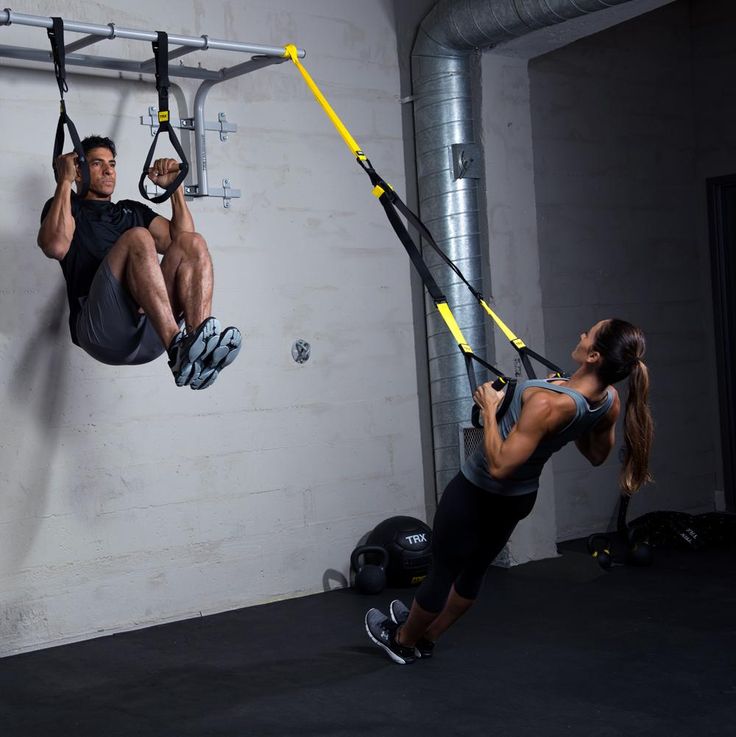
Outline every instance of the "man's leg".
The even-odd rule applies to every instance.
[[[178,236],[172,241],[161,262],[160,267],[173,314],[177,316],[183,315],[186,323],[187,332],[191,332],[211,314],[213,287],[213,270],[211,258],[204,238],[197,233],[185,233]]]
[[[203,317],[199,323],[194,323],[186,335],[180,330],[177,320],[183,310],[188,309],[187,317],[196,320],[199,313],[206,315],[211,303],[211,279],[209,290],[206,286],[198,292],[194,282],[196,275],[191,268],[183,268],[183,281],[194,289],[196,295],[183,303],[181,308],[172,305],[165,276],[159,263],[153,237],[147,229],[138,226],[124,233],[107,255],[106,259],[112,275],[122,283],[153,325],[169,355],[169,365],[178,386],[191,385],[196,388],[204,388],[194,383],[199,381],[207,360],[218,345],[220,328],[219,322],[213,317]],[[175,283],[174,295],[183,294],[184,285],[177,290]],[[197,294],[206,296],[202,300]]]
[[[106,259],[112,273],[119,282],[123,284],[153,325],[164,347],[169,347],[179,330],[158,258],[153,237],[146,228],[137,227],[126,231],[107,254]]]
[[[189,334],[211,314],[214,276],[211,258],[205,240],[199,233],[182,233],[171,242],[161,263],[161,268],[175,316],[184,316]],[[203,389],[212,385],[221,371],[235,359],[240,351],[242,339],[239,329],[231,326],[220,332],[214,345],[205,358],[197,368],[197,375],[188,383],[192,389]]]

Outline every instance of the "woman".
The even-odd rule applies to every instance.
[[[630,495],[650,479],[648,463],[653,431],[648,403],[649,374],[642,360],[646,342],[640,329],[620,319],[598,321],[589,331],[582,333],[571,357],[580,365],[571,378],[521,381],[500,425],[495,414],[503,395],[486,382],[472,397],[483,413],[483,443],[464,464],[443,494],[433,522],[433,568],[418,590],[410,611],[397,599],[390,604],[390,617],[373,608],[364,619],[369,638],[399,664],[412,663],[416,656],[429,657],[439,636],[471,607],[479,592],[485,571],[507,542],[517,523],[531,512],[535,501],[541,472],[548,457],[572,440],[594,467],[604,463],[615,443],[615,425],[621,408],[618,394],[612,385],[629,378],[624,420],[624,443],[620,487]]]

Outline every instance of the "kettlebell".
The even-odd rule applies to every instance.
[[[386,569],[389,559],[388,551],[384,547],[375,545],[363,545],[355,548],[350,557],[351,569],[355,572],[354,585],[357,590],[365,594],[378,594],[386,587]],[[360,559],[367,554],[378,554],[381,558],[381,562],[377,564],[360,563]]]
[[[644,530],[633,528],[627,528],[625,532],[627,543],[627,547],[624,561],[627,565],[643,567],[652,565],[654,556],[653,553],[653,548],[648,539]]]
[[[653,561],[653,553],[651,545],[643,541],[631,543],[627,550],[625,560],[626,564],[641,567],[652,565]]]
[[[596,559],[601,568],[605,570],[609,570],[613,563],[613,559],[611,551],[611,541],[608,536],[600,534],[593,534],[588,538],[587,543],[588,551],[594,559]]]

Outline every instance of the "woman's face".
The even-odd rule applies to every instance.
[[[584,363],[593,351],[593,347],[595,343],[597,332],[606,321],[605,319],[597,323],[587,330],[581,333],[579,341],[571,355],[573,359],[580,364]]]

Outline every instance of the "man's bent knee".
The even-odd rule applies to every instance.
[[[135,227],[126,231],[116,242],[105,257],[113,274],[118,280],[123,281],[125,272],[128,265],[129,259],[139,259],[157,258],[155,242],[151,233],[145,227]]]
[[[174,238],[172,242],[190,252],[197,253],[208,253],[208,249],[206,241],[200,233],[196,232],[184,232],[186,233],[181,233]]]

